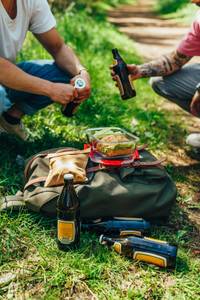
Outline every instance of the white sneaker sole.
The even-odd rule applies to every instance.
[[[194,133],[195,134],[191,134],[187,137],[186,141],[186,145],[187,144],[192,147],[196,148],[200,148],[200,134],[196,134]]]

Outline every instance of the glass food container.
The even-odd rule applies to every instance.
[[[137,137],[129,133],[123,129],[116,127],[102,127],[98,128],[93,128],[86,130],[86,134],[88,139],[88,141],[91,146],[91,151],[96,153],[103,158],[111,159],[116,158],[121,159],[129,157],[133,154],[134,150],[135,150],[138,139]]]

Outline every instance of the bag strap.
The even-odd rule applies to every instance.
[[[45,158],[45,157],[50,155],[55,156],[57,156],[57,154],[67,154],[69,152],[74,151],[76,150],[79,154],[79,152],[84,153],[88,153],[89,149],[80,150],[73,148],[62,148],[52,153],[49,151],[48,150],[37,154],[32,157],[28,162],[26,165],[24,172],[24,176],[26,180],[27,179],[29,171],[33,162],[38,158]],[[148,146],[147,144],[143,144],[145,145],[138,146],[137,149],[139,151],[145,150]]]
[[[117,167],[117,169],[120,168],[146,168],[161,167],[161,164],[167,159],[159,159],[161,160],[156,160],[152,162],[144,162],[136,161],[130,164],[124,165],[120,167]],[[93,167],[87,168],[87,173],[98,172],[96,171],[105,170],[116,169],[116,167],[108,167],[101,164],[98,165]]]
[[[16,211],[18,211],[25,207],[25,202],[23,197],[23,193],[22,192],[18,192],[16,195],[12,196],[4,196],[0,198],[0,211],[2,211],[10,209]]]
[[[152,162],[144,162],[136,161],[130,164],[124,165],[120,167],[117,167],[117,170],[119,168],[125,168],[123,167],[130,168],[146,168],[161,167],[161,165],[165,160],[166,159],[162,159],[160,160],[156,160]],[[109,167],[99,164],[99,165],[92,167],[87,168],[86,171],[87,174],[97,172],[103,170],[111,170],[116,169],[116,167]],[[47,178],[47,176],[45,177],[39,177],[31,180],[27,182],[28,183],[24,186],[24,190],[33,185],[37,183],[45,182]],[[85,182],[83,183],[75,183],[78,184],[84,184]]]
[[[31,180],[28,181],[24,187],[24,190],[31,186],[32,185],[36,184],[37,183],[45,182],[47,178],[48,177],[38,177],[36,178],[35,178]]]
[[[87,150],[73,150],[75,151],[70,150],[62,152],[52,153],[47,155],[47,158],[52,159],[50,158],[55,158],[66,155],[66,154],[69,155],[73,155],[74,153],[74,155],[78,154],[76,155],[81,154],[88,154],[90,153],[90,149],[85,149]]]

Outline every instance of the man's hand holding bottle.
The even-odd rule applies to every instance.
[[[50,94],[48,95],[52,100],[52,101],[62,104],[60,105],[65,105],[72,101],[78,97],[78,92],[74,87],[74,86],[70,84],[56,83],[52,83],[51,85]]]
[[[86,70],[82,70],[80,74],[72,78],[70,84],[58,83],[51,83],[50,86],[51,86],[48,92],[48,96],[52,99],[52,101],[59,103],[62,105],[66,105],[70,102],[74,101],[78,103],[82,102],[87,99],[89,98],[91,90],[90,83],[90,77],[87,71]],[[79,89],[75,88],[75,82],[77,78],[82,78],[85,82],[85,86],[83,89]]]
[[[141,75],[139,66],[138,66],[134,64],[127,64],[127,67],[132,80],[134,80],[138,79],[142,77]],[[114,81],[117,81],[117,77],[113,68],[114,68],[114,65],[111,65],[111,75]]]
[[[75,84],[76,80],[80,78],[84,80],[85,84],[85,87],[80,89],[76,89],[78,95],[74,100],[74,101],[79,103],[84,101],[90,97],[91,90],[90,77],[88,72],[84,69],[80,72],[80,74],[72,78],[70,84],[71,82],[71,85],[75,86]]]

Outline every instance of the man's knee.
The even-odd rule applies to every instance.
[[[150,79],[150,84],[152,88],[158,95],[163,97],[171,101],[175,102],[177,97],[176,94],[176,90],[172,88],[168,82],[161,77],[154,77]]]
[[[187,95],[186,97],[186,91],[180,88],[178,84],[175,85],[174,83],[175,82],[170,79],[170,81],[165,79],[164,77],[164,79],[161,77],[155,77],[150,79],[150,84],[153,90],[160,96],[161,96],[166,99],[175,103],[185,110],[188,111],[190,111],[190,105],[191,99],[190,95]]]
[[[34,61],[30,61],[19,63],[18,66],[20,68],[27,73],[36,77],[38,77],[52,82],[63,83],[69,83],[71,79],[71,77],[64,71],[59,68],[54,61],[50,60],[36,60]]]
[[[160,92],[162,91],[161,87],[162,83],[162,77],[152,77],[151,79],[150,77],[149,83],[154,91],[159,94],[163,94]]]

